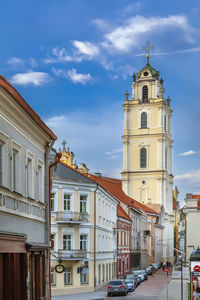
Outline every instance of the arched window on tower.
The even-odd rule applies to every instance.
[[[146,85],[144,85],[142,89],[142,101],[143,103],[147,103],[148,101],[148,86]]]
[[[141,117],[141,128],[147,128],[147,113],[146,112],[142,112]]]
[[[167,131],[167,125],[166,114],[164,117],[164,130]]]
[[[147,152],[146,148],[141,148],[140,151],[140,168],[146,168],[147,166]]]

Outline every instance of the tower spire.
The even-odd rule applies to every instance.
[[[147,60],[147,65],[149,65],[149,61],[150,53],[154,48],[154,46],[149,42],[151,41],[147,41],[146,44],[142,49],[142,50],[148,54],[146,54]]]

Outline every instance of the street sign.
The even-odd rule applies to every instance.
[[[200,272],[200,266],[199,265],[195,265],[193,269],[195,273],[196,272]]]
[[[165,266],[164,272],[168,272],[168,268],[166,267]]]

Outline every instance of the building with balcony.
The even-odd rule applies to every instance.
[[[104,285],[111,279],[116,277],[117,259],[117,247],[116,234],[113,230],[117,225],[117,206],[119,201],[99,185],[88,175],[82,174],[80,170],[63,162],[62,158],[52,169],[51,212],[51,238],[53,242],[51,252],[51,277],[52,295],[62,295],[83,292],[94,291],[96,287]],[[69,154],[64,148],[62,153],[66,156]]]
[[[116,232],[117,230],[117,278],[121,278],[128,274],[130,274],[131,270],[130,258],[131,248],[131,226],[132,222],[130,217],[128,215],[123,209],[120,205],[118,205],[117,216],[118,216],[117,225]]]
[[[36,113],[9,82],[0,75],[0,183],[0,299],[13,300],[22,300],[49,299],[49,221],[48,168],[47,157],[56,137]]]

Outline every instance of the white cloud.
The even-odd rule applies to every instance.
[[[54,56],[53,58],[51,57],[46,58],[44,61],[46,64],[60,63],[63,63],[73,61],[73,57],[69,55],[68,54],[68,53],[65,48],[62,48],[56,47],[52,49],[52,52]]]
[[[48,73],[40,72],[28,71],[30,72],[24,73],[20,73],[16,74],[11,77],[11,81],[13,84],[20,85],[27,85],[32,84],[36,86],[40,86],[45,84],[49,82],[51,79]]]
[[[23,65],[24,63],[25,62],[21,59],[16,57],[11,57],[8,61],[7,63],[10,65],[16,66],[17,65]]]
[[[121,110],[120,103],[108,107],[106,111],[104,109],[93,112],[85,111],[87,112],[83,112],[78,111],[66,114],[53,116],[45,120],[45,122],[55,133],[58,138],[56,145],[57,149],[61,146],[61,142],[65,139],[73,152],[74,152],[76,161],[86,163],[88,167],[91,171],[102,172],[103,174],[108,176],[114,173],[116,169],[119,169],[118,176],[120,176],[122,159],[122,154],[118,151],[120,154],[117,159],[110,159],[110,156],[105,155],[108,149],[114,149],[121,149],[122,141],[120,134],[123,123],[123,111]],[[111,110],[114,114],[109,114]]]
[[[130,52],[132,47],[138,47],[140,41],[144,39],[144,34],[156,33],[160,33],[164,31],[168,31],[176,29],[182,30],[184,39],[191,44],[194,41],[192,35],[194,30],[190,24],[185,16],[177,15],[166,17],[152,17],[148,18],[138,15],[134,17],[127,20],[125,25],[116,27],[115,29],[105,34],[105,41],[101,44],[108,49],[112,48],[119,51],[126,52]]]
[[[83,55],[85,58],[92,59],[99,55],[99,51],[98,47],[90,42],[85,41],[85,42],[80,41],[76,40],[72,42],[73,46],[76,48],[78,56],[79,55]]]
[[[85,74],[79,73],[77,73],[77,70],[73,68],[67,72],[67,74],[70,80],[74,83],[80,83],[84,85],[87,82],[92,80],[92,78],[90,74],[90,73]]]
[[[104,153],[107,155],[112,155],[116,154],[121,153],[123,152],[123,148],[117,148],[119,149],[115,149],[111,151]]]
[[[192,155],[197,154],[197,152],[193,150],[190,150],[179,154],[179,156],[188,156]]]

